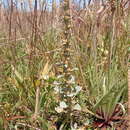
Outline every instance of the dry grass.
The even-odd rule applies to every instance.
[[[22,4],[19,8],[10,0],[9,8],[3,8],[2,3],[0,7],[0,78],[0,129],[27,129],[52,130],[57,128],[68,130],[77,125],[77,129],[81,127],[85,129],[105,129],[110,127],[114,130],[122,124],[122,129],[127,127],[125,119],[127,115],[127,75],[128,51],[130,44],[129,29],[130,31],[129,22],[130,21],[129,14],[130,4],[129,0],[124,0],[118,1],[114,0],[104,1],[104,3],[94,2],[91,1],[89,5],[83,8],[78,8],[80,5],[70,3],[69,10],[69,22],[65,24],[68,13],[64,13],[62,3],[57,6],[55,1],[53,1],[52,10],[47,10],[48,6],[48,3],[44,2],[40,4],[39,10],[37,7],[37,0],[35,0],[34,8],[30,1],[29,5],[30,11],[24,10]],[[55,109],[61,104],[65,107],[61,113],[56,112]],[[72,94],[71,98],[66,99],[61,91],[63,91],[66,95]],[[73,89],[69,89],[69,94],[67,92],[66,88],[69,88],[70,82]],[[65,71],[65,64],[72,66]],[[67,116],[68,111],[71,112],[69,120]],[[78,109],[74,110],[75,106],[73,105],[78,105]],[[64,102],[70,106],[67,108]],[[65,54],[69,52],[69,57]],[[63,42],[67,43],[67,47]],[[76,95],[73,94],[76,90]],[[72,103],[68,104],[69,100]],[[59,86],[58,90],[55,89]]]

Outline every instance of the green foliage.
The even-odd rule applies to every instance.
[[[115,130],[125,122],[123,120],[127,114],[127,77],[127,69],[128,57],[130,49],[129,45],[130,43],[128,35],[129,35],[128,18],[128,10],[122,9],[124,4],[117,1],[115,4],[115,11],[112,17],[111,5],[107,5],[104,12],[97,13],[101,5],[94,5],[90,8],[80,11],[73,9],[71,16],[64,17],[65,23],[69,20],[70,23],[68,25],[64,31],[65,35],[69,34],[68,41],[72,44],[66,48],[66,53],[70,52],[70,56],[62,56],[64,52],[62,42],[66,42],[61,33],[63,30],[59,15],[63,15],[61,11],[55,14],[56,10],[53,13],[58,17],[58,22],[52,19],[52,12],[45,11],[41,17],[37,16],[39,19],[37,34],[37,42],[35,42],[33,23],[30,23],[30,20],[33,21],[27,12],[19,14],[25,23],[20,25],[24,29],[25,35],[18,33],[24,30],[19,30],[17,32],[18,37],[24,36],[25,38],[22,40],[7,41],[9,39],[1,40],[4,37],[9,37],[7,36],[8,28],[4,28],[7,32],[0,32],[0,107],[0,129],[26,129],[55,130],[59,128],[64,130],[75,129],[86,129],[90,130],[103,128]],[[38,116],[34,120],[33,115],[35,111],[36,95],[36,91],[38,87],[40,88],[39,105],[38,103],[39,111]],[[69,95],[72,103],[70,107],[71,111],[71,118],[66,121],[68,109],[66,108],[65,95]],[[63,76],[63,59],[65,63],[69,59],[72,67],[68,68],[68,73],[70,76],[68,79]],[[69,80],[70,93],[62,94],[60,93],[67,88],[63,83],[67,83]],[[56,110],[57,107],[62,107],[62,113],[58,113]],[[57,24],[55,28],[49,22]],[[24,15],[28,16],[27,22]],[[8,42],[2,45],[1,42]],[[43,15],[46,17],[42,20]],[[26,33],[29,38],[25,37]],[[72,31],[68,31],[71,27]],[[76,106],[76,110],[72,109]],[[103,123],[99,123],[101,119]],[[12,30],[15,30],[12,25]],[[15,20],[11,20],[15,23]],[[71,23],[72,27],[69,25]],[[116,120],[117,117],[119,121]]]

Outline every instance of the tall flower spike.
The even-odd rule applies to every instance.
[[[70,0],[64,0],[63,5],[63,20],[62,18],[63,22],[63,27],[64,25],[63,34],[62,44],[63,46],[62,56],[63,66],[63,73],[64,77],[62,78],[64,78],[63,82],[62,87],[64,91],[63,94],[61,94],[62,99],[66,101],[66,103],[68,106],[68,118],[70,118],[70,115],[69,115],[71,112],[71,97],[68,97],[67,94],[69,92],[71,92],[71,86],[68,81],[70,80],[71,74],[70,69],[71,71],[71,60],[70,62],[71,50],[70,51],[71,43],[70,41],[71,37],[71,24],[70,9]]]
[[[70,50],[71,42],[70,44],[71,33],[70,28],[71,30],[70,26],[71,24],[70,11],[70,7],[69,9],[70,5],[70,0],[64,0],[63,5],[63,12],[64,10],[63,19],[63,23],[64,27],[63,34],[63,38],[62,43],[63,41],[62,45],[63,43],[63,49],[62,56],[63,60],[62,58],[63,64],[63,72],[65,81],[63,85],[65,87],[69,87],[69,84],[67,84],[68,79],[69,81],[70,75],[71,75],[69,69],[70,71]],[[67,88],[64,90],[69,91],[70,88]]]

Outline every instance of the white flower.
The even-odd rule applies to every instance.
[[[60,113],[63,112],[63,108],[62,108],[58,106],[58,107],[55,108],[56,112]]]
[[[77,130],[77,125],[78,127],[77,123],[74,123],[73,127],[71,124],[71,130]]]
[[[48,75],[44,75],[43,78],[44,80],[48,80],[49,78],[49,76]]]
[[[91,121],[87,120],[83,123],[85,126],[89,125],[90,122]]]
[[[58,86],[62,83],[55,81],[52,83],[55,85],[54,89],[56,93],[63,93],[63,92],[60,86]]]
[[[60,89],[57,85],[54,89],[56,93],[59,93],[60,91]]]
[[[77,95],[81,90],[82,88],[80,86],[76,86],[75,88],[76,92],[68,93],[67,94],[68,97],[72,97]]]
[[[60,85],[60,82],[54,81],[53,84],[56,85]]]
[[[75,96],[75,93],[71,93],[66,95],[69,97],[71,97]]]
[[[77,86],[75,87],[76,91],[76,94],[82,90],[83,89],[79,86]]]
[[[81,111],[81,106],[78,104],[76,104],[73,108],[74,110],[78,110]]]
[[[59,79],[63,77],[63,75],[58,75],[57,78]]]
[[[67,108],[68,107],[66,103],[63,101],[61,102],[60,103],[60,107],[63,108]]]
[[[64,111],[65,110],[63,109],[68,107],[66,103],[63,101],[59,103],[61,104],[57,107],[54,109],[59,113],[60,113]]]
[[[62,87],[56,86],[55,86],[54,89],[55,93],[63,93],[63,92],[61,88]]]
[[[66,68],[69,66],[66,64],[63,66]]]
[[[69,83],[74,84],[75,84],[75,77],[71,75],[71,80],[70,78]]]

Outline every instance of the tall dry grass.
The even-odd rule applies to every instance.
[[[49,3],[35,0],[34,6],[29,0],[28,2],[30,11],[26,8],[24,8],[24,3],[21,3],[19,8],[12,0],[8,0],[8,8],[4,8],[2,4],[0,4],[0,76],[0,128],[3,129],[55,129],[61,127],[61,129],[70,129],[77,123],[77,130],[79,126],[87,129],[92,128],[104,128],[111,126],[113,129],[121,127],[126,129],[127,124],[125,119],[127,115],[127,106],[128,102],[127,97],[127,69],[129,41],[129,13],[130,5],[129,0],[114,1],[114,0],[95,2],[97,1],[90,1],[88,5],[84,4],[84,8],[78,8],[81,6],[77,3],[70,3],[69,10],[69,23],[62,24],[64,19],[64,23],[68,17],[67,9],[65,9],[67,13],[65,13],[62,5],[63,3],[57,4],[55,0],[52,2],[52,10],[48,10],[48,4]],[[71,115],[71,119],[66,120],[66,109],[61,113],[56,113],[55,109],[59,104],[64,95],[55,93],[55,81],[62,82],[65,80],[66,84],[69,78],[58,79],[58,75],[62,76],[64,73],[68,73],[74,76],[74,81],[76,82],[73,86],[78,85],[83,89],[75,96],[67,100],[81,106],[82,110],[72,110],[72,109],[70,104]],[[69,62],[71,65],[72,69],[77,71],[69,72],[69,66],[67,72],[62,70],[62,65],[66,63],[67,58],[70,58]],[[67,47],[62,44],[63,41],[71,43],[71,47],[68,43]],[[71,53],[70,57],[65,56],[66,51]],[[113,124],[109,123],[111,122],[110,117],[113,118]],[[40,2],[40,6],[37,8],[37,2]],[[105,102],[109,102],[108,106],[103,104]],[[107,121],[100,124],[100,120]],[[121,122],[115,121],[116,117]],[[67,88],[68,85],[64,85],[63,88]],[[116,111],[119,115],[114,115]],[[33,114],[36,118],[31,118]],[[67,17],[61,18],[66,15]]]

